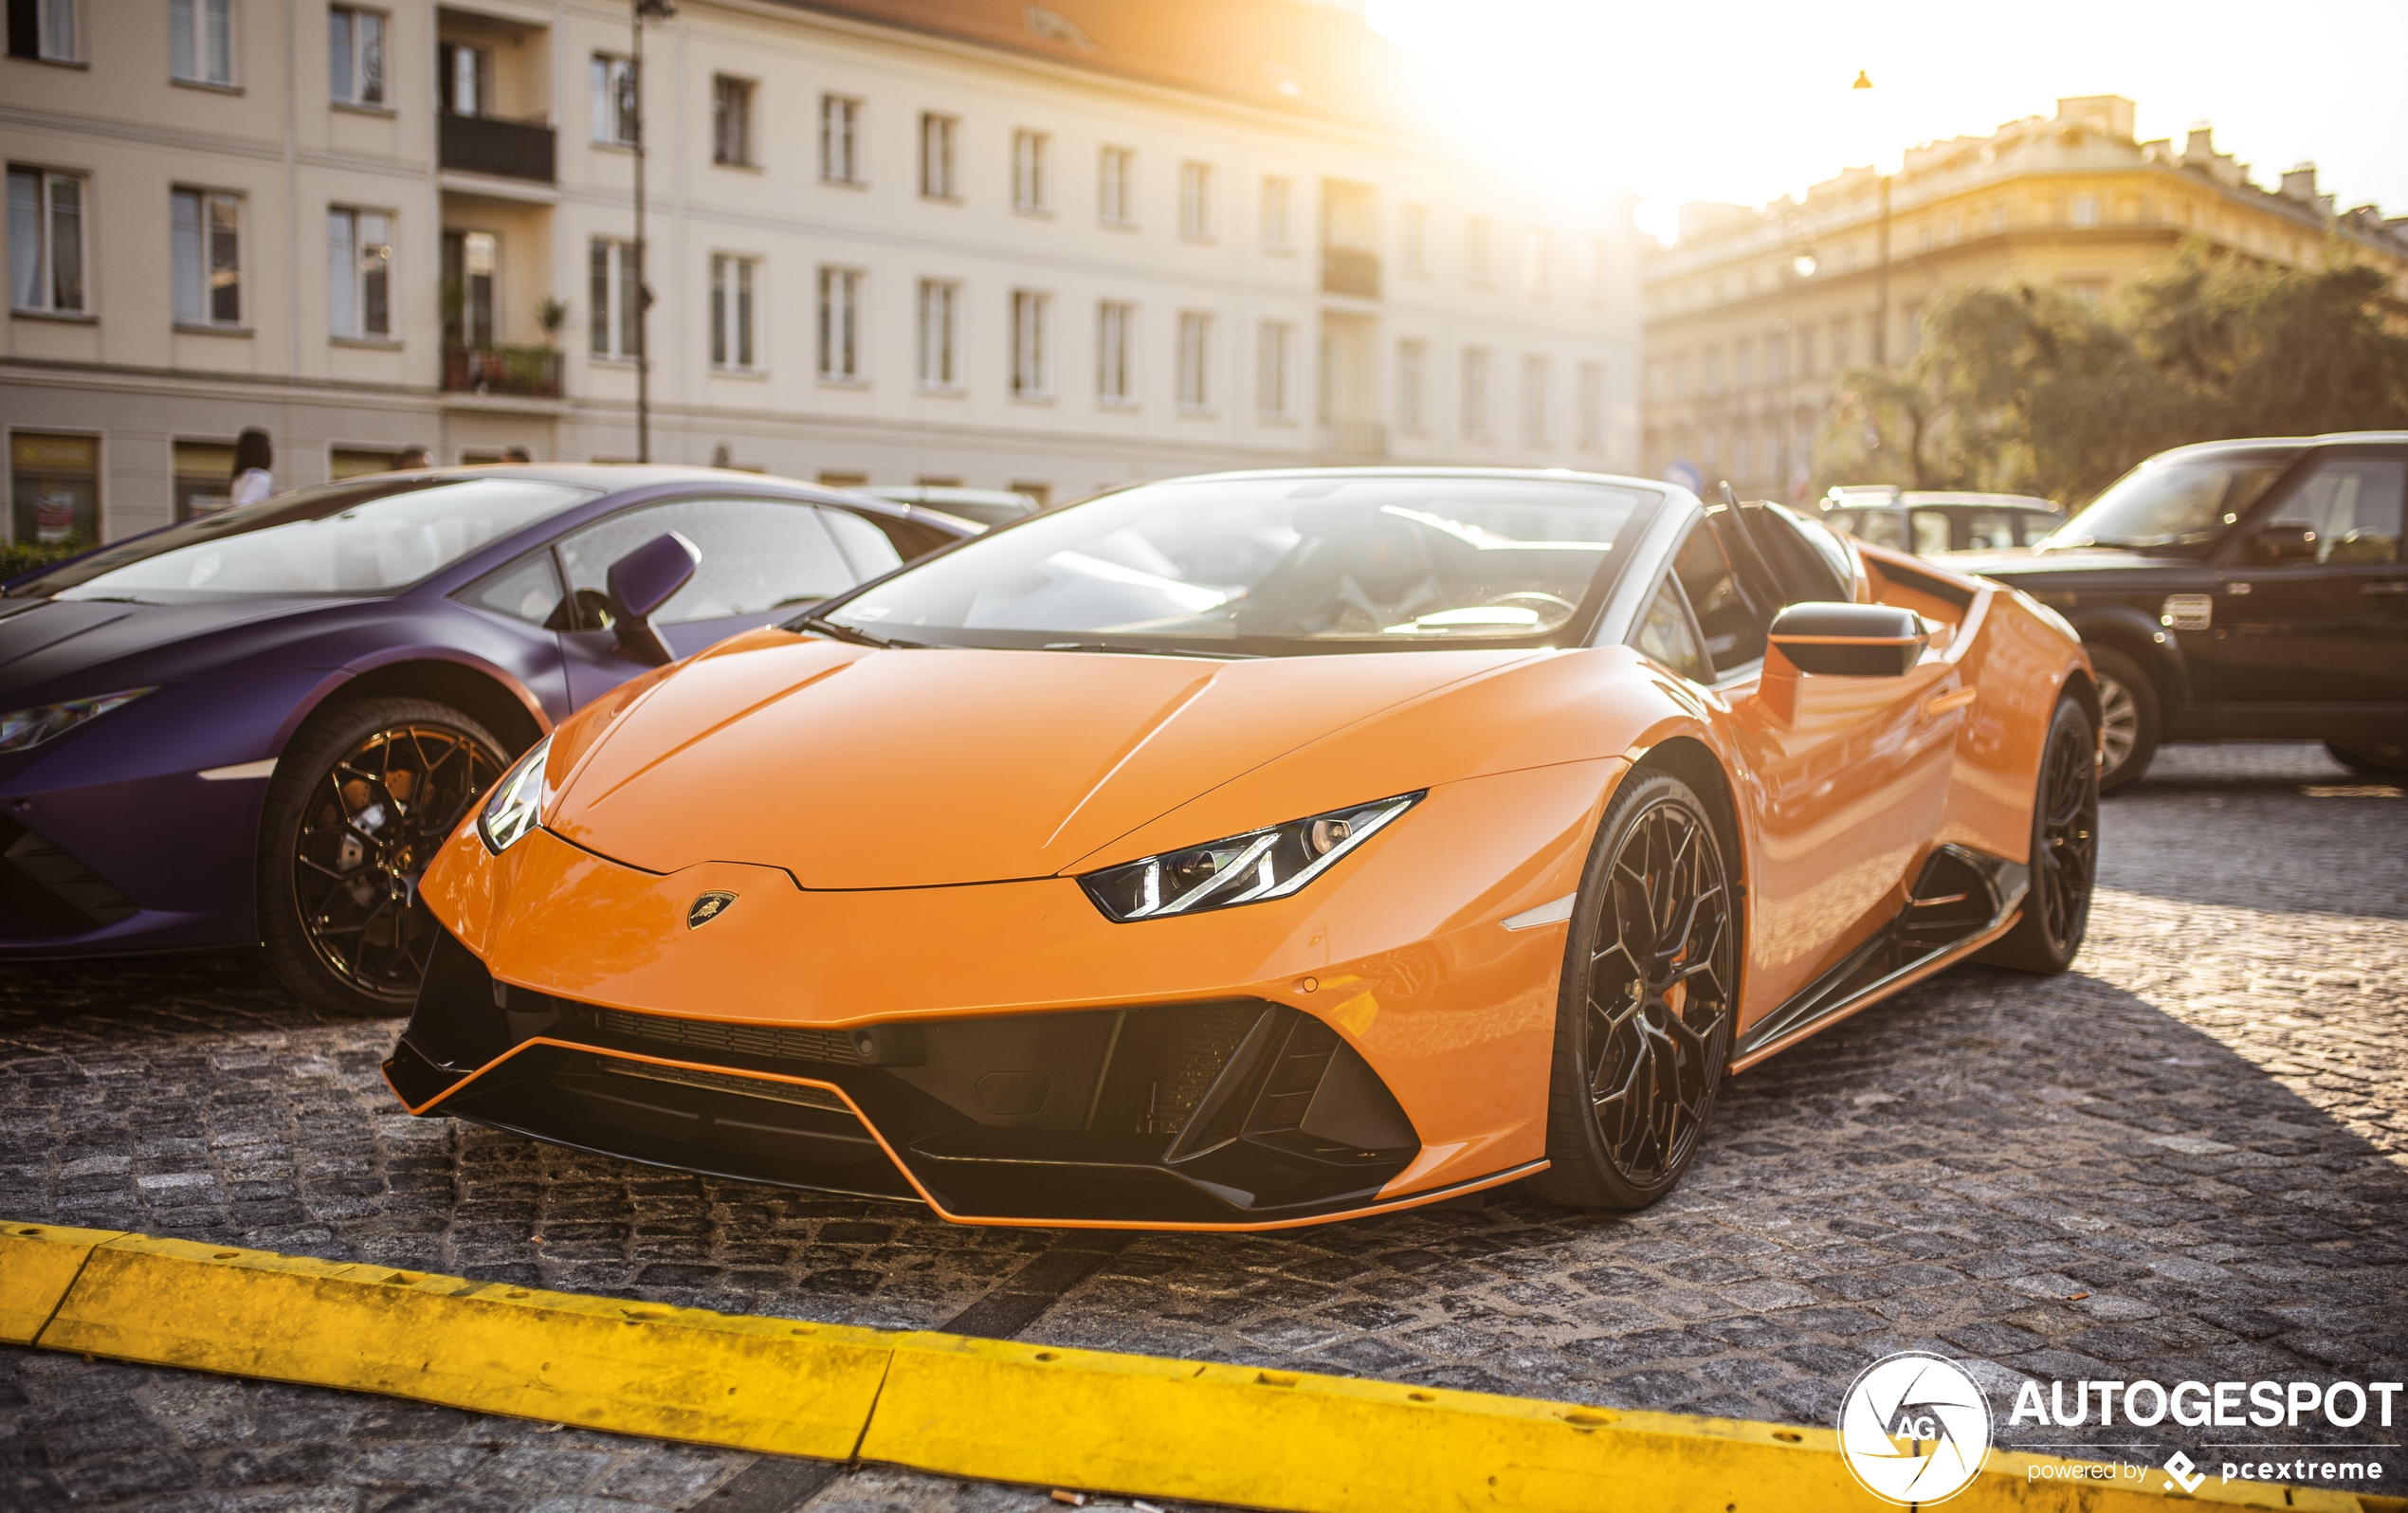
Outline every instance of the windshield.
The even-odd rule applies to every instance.
[[[2207,544],[2219,538],[2288,466],[2296,453],[2245,453],[2153,459],[2125,475],[2071,520],[2035,544],[2042,551],[2092,545],[2136,549],[2184,548]]]
[[[13,587],[9,595],[171,603],[251,596],[385,594],[404,588],[539,519],[597,496],[593,490],[531,479],[412,477],[323,485],[203,517],[68,562]]]
[[[1443,645],[1546,636],[1591,615],[1620,561],[1616,547],[1656,492],[1565,480],[1324,475],[1164,482],[1031,518],[884,580],[827,615],[835,624],[904,643],[1091,649],[1101,646],[1154,650],[1200,644],[1218,653],[1280,654]]]

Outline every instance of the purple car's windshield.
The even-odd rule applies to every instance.
[[[1147,650],[1208,647],[1214,653],[1283,654],[1519,641],[1552,636],[1592,616],[1628,547],[1624,535],[1660,496],[1653,490],[1564,478],[1371,474],[1205,479],[1151,483],[1025,520],[884,579],[828,613],[825,623],[872,637],[910,644]]]
[[[267,501],[202,517],[69,561],[10,587],[9,596],[174,603],[236,597],[377,595],[395,592],[539,519],[597,496],[593,490],[535,478],[386,477],[302,489]]]

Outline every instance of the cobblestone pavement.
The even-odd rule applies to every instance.
[[[1067,1343],[1651,1408],[1828,1425],[1845,1385],[1869,1359],[1914,1346],[1974,1361],[2009,1443],[2161,1461],[2177,1447],[2208,1466],[2290,1440],[2382,1460],[2384,1492],[2408,1485],[2401,1423],[2346,1431],[2007,1426],[2021,1380],[2400,1380],[2408,1345],[2408,794],[2343,772],[2313,746],[2175,747],[2143,784],[2105,805],[2102,894],[2076,970],[2055,980],[1968,967],[1919,987],[1732,1081],[1688,1181],[1656,1209],[1623,1218],[1556,1210],[1521,1197],[1265,1236],[1078,1234],[951,1228],[912,1208],[681,1177],[397,1113],[374,1070],[396,1027],[323,1021],[290,1007],[230,961],[10,969],[0,988],[0,1215],[160,1233],[711,1307],[890,1327],[945,1326]],[[22,1506],[502,1510],[1033,1508],[1043,1492],[674,1447],[365,1397],[0,1350],[0,1505]]]

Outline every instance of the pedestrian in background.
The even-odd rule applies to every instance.
[[[425,447],[413,445],[403,448],[394,455],[394,470],[412,470],[426,468],[432,465],[429,452]]]
[[[532,460],[531,454],[526,447],[514,445],[505,448],[502,454],[502,460],[505,464],[521,465],[531,464]]]
[[[265,501],[277,493],[272,474],[273,455],[270,438],[264,429],[254,428],[243,430],[236,443],[229,491],[231,505],[242,506]]]

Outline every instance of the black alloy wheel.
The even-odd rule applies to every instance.
[[[1540,1195],[1566,1204],[1628,1210],[1652,1203],[1674,1186],[1691,1159],[1728,1063],[1737,1013],[1739,919],[1719,837],[1706,805],[1686,784],[1669,775],[1640,773],[1628,779],[1603,822],[1573,918],[1559,1021],[1548,1145],[1551,1169],[1531,1181]]]
[[[410,1009],[439,927],[417,902],[418,880],[434,855],[508,764],[502,747],[482,725],[456,710],[421,700],[385,699],[341,706],[304,731],[280,760],[263,825],[260,902],[267,964],[274,976],[314,1007],[354,1015],[392,1014]]]
[[[2095,884],[2100,778],[2089,715],[2071,698],[2059,702],[2047,734],[2035,793],[2028,890],[2017,925],[1981,955],[1979,959],[2029,971],[2055,974],[2069,969],[2084,939]]]

